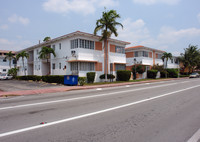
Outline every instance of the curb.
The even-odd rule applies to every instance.
[[[16,91],[4,92],[0,92],[0,97],[17,96],[26,95],[41,94],[46,93],[50,93],[63,92],[75,90],[83,90],[87,89],[102,88],[114,87],[128,85],[139,84],[155,82],[168,81],[173,80],[177,80],[184,79],[186,78],[173,78],[169,79],[165,79],[155,80],[151,80],[135,82],[127,82],[123,83],[107,84],[100,85],[84,86],[76,86],[68,87],[70,86],[65,87],[49,88],[33,90],[22,90]]]

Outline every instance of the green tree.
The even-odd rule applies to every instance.
[[[39,53],[39,58],[42,59],[46,59],[47,60],[47,64],[49,64],[50,55],[53,54],[54,57],[56,57],[55,51],[51,48],[49,47],[44,47],[46,46],[42,47],[41,51]],[[50,65],[49,67],[49,74],[50,72]]]
[[[29,58],[29,54],[25,51],[21,51],[23,52],[17,54],[16,57],[17,60],[19,60],[20,56],[22,58],[23,68],[25,76],[26,76],[26,71],[24,65],[24,58],[28,59]]]
[[[52,39],[50,37],[46,37],[42,40],[45,42],[49,41],[50,40]]]
[[[8,59],[9,61],[9,66],[11,70],[11,65],[12,59],[16,59],[15,58],[11,50],[10,52],[7,53],[5,59]]]
[[[13,76],[14,79],[17,75],[18,68],[17,70],[17,68],[13,68],[8,70],[8,74]]]
[[[167,66],[168,59],[172,59],[172,54],[170,53],[164,52],[161,58],[163,61],[164,67],[166,70]]]
[[[115,20],[121,17],[120,16],[115,10],[112,10],[106,11],[106,8],[104,12],[102,12],[102,17],[96,21],[96,26],[94,30],[94,35],[96,35],[98,31],[102,31],[101,32],[102,37],[101,37],[100,41],[104,41],[105,58],[106,62],[105,67],[105,81],[107,81],[107,77],[108,71],[107,73],[108,66],[107,62],[108,58],[108,48],[107,46],[108,40],[111,36],[113,34],[117,37],[118,35],[116,26],[121,26],[123,29],[123,25]]]
[[[181,56],[179,58],[181,63],[183,64],[184,68],[188,68],[189,70],[189,72],[193,72],[194,70],[194,69],[198,68],[198,67],[200,63],[200,49],[199,51],[198,46],[189,45],[188,48],[184,49],[185,53],[181,53]]]

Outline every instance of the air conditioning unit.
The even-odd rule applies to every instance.
[[[71,53],[72,56],[75,56],[76,52],[77,51],[72,50]]]

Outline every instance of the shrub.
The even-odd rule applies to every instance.
[[[180,77],[189,77],[189,75],[180,75]]]
[[[82,87],[86,82],[86,77],[78,77],[78,82]]]
[[[17,68],[13,68],[8,70],[8,74],[13,76],[13,78],[16,78],[18,69]]]
[[[56,83],[63,84],[64,82],[64,75],[48,75],[46,76],[42,76],[42,80],[45,82],[52,83]]]
[[[145,71],[142,65],[138,65],[136,68],[136,71],[140,74],[144,73]]]
[[[147,77],[150,78],[151,78],[155,79],[157,75],[158,70],[148,70],[147,73]]]
[[[161,71],[160,72],[160,78],[166,78],[168,76],[168,72],[164,70],[163,70]],[[167,76],[166,77],[166,75],[167,75]]]
[[[168,73],[168,77],[175,78],[179,77],[178,76],[178,72],[177,69],[166,69],[166,70]]]
[[[87,75],[87,82],[89,83],[93,83],[95,78],[95,72],[88,72]]]
[[[107,79],[114,79],[116,77],[112,74],[107,74]],[[101,79],[105,79],[105,74],[102,74],[102,76],[101,74],[99,78]]]
[[[127,70],[118,70],[117,73],[117,80],[122,81],[128,81],[129,80],[131,75],[131,71]]]

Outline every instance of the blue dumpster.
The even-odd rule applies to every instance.
[[[64,84],[67,85],[72,85],[70,86],[74,85],[78,85],[78,75],[65,75],[64,78]]]

